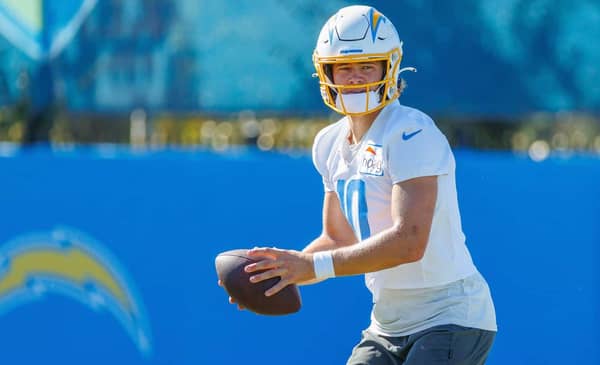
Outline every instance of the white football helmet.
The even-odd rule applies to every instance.
[[[349,6],[341,9],[329,19],[321,31],[313,55],[313,60],[319,80],[321,94],[325,104],[337,112],[347,115],[363,115],[380,109],[398,98],[400,93],[399,82],[400,65],[402,58],[402,43],[395,28],[389,19],[372,7],[368,6]],[[371,62],[384,61],[384,75],[381,81],[360,85],[343,85],[335,84],[332,75],[333,64],[340,63],[354,63],[367,61]],[[358,94],[345,94],[341,91],[352,89],[376,90],[376,92],[369,92],[361,93],[365,99],[360,108],[365,110],[352,110],[346,106],[349,102],[351,97],[355,98]]]

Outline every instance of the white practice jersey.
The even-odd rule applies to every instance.
[[[365,275],[366,285],[372,293],[374,303],[369,331],[388,336],[405,336],[437,325],[451,324],[497,331],[495,311],[488,285],[476,269],[466,246],[460,218],[455,181],[455,160],[446,138],[427,115],[415,109],[400,105],[397,100],[382,110],[360,143],[350,146],[348,139],[350,132],[348,119],[344,118],[319,132],[313,145],[313,162],[323,178],[325,190],[337,192],[342,209],[357,237],[361,241],[392,226],[391,209],[391,192],[394,184],[417,177],[438,175],[438,191],[428,244],[421,260]]]
[[[476,269],[466,246],[460,218],[455,181],[455,160],[446,138],[427,115],[415,109],[402,106],[397,100],[382,110],[360,143],[350,146],[348,138],[350,132],[348,119],[344,118],[319,132],[313,145],[313,162],[323,178],[325,191],[336,191],[343,210],[359,241],[392,226],[390,199],[393,184],[418,177],[429,176],[438,176],[438,194],[429,239],[424,257],[419,261],[372,273],[366,274],[366,284],[376,298],[380,289],[410,289],[440,286],[466,277],[475,273]]]

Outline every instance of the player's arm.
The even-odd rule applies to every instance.
[[[337,194],[331,191],[325,193],[322,213],[323,219],[322,225],[323,227],[321,235],[304,248],[302,252],[311,253],[321,251],[330,250],[351,245],[357,242],[355,235],[341,209],[341,206]]]
[[[303,252],[308,253],[312,253],[320,251],[330,250],[351,245],[357,242],[356,237],[341,209],[341,206],[337,194],[334,192],[330,191],[325,193],[323,208],[323,229],[321,235],[304,248]],[[302,285],[314,284],[322,280],[313,279],[300,282],[297,284]]]
[[[331,250],[335,276],[353,275],[377,271],[420,260],[424,255],[429,237],[437,196],[437,176],[415,178],[395,184],[392,189],[391,214],[394,222],[391,227],[359,243]],[[246,266],[247,273],[262,270],[268,270],[250,277],[251,282],[257,282],[279,276],[282,280],[264,293],[269,296],[273,295],[289,284],[298,283],[304,284],[317,282],[313,265],[314,254],[310,253],[269,248],[257,248],[249,251],[249,256],[264,257],[262,261]]]
[[[333,250],[332,254],[336,276],[353,275],[382,270],[402,264],[418,261],[423,257],[429,237],[437,196],[437,176],[415,178],[395,184],[392,190],[391,211],[393,225],[387,229],[363,241],[359,244]]]

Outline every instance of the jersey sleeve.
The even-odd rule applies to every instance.
[[[313,144],[312,153],[313,164],[319,173],[322,177],[325,192],[331,191],[335,191],[334,184],[330,177],[330,172],[327,164],[332,146],[331,147],[332,141],[326,135],[326,130],[321,130],[316,136]]]
[[[408,129],[403,130],[399,129],[393,132],[388,142],[387,161],[389,174],[394,184],[411,179],[419,177],[444,175],[449,173],[452,167],[452,151],[446,138],[430,119],[428,124],[418,124]]]

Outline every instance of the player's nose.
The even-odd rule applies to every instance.
[[[365,82],[365,78],[359,70],[352,70],[348,77],[348,83],[353,85],[358,84],[364,84]]]

